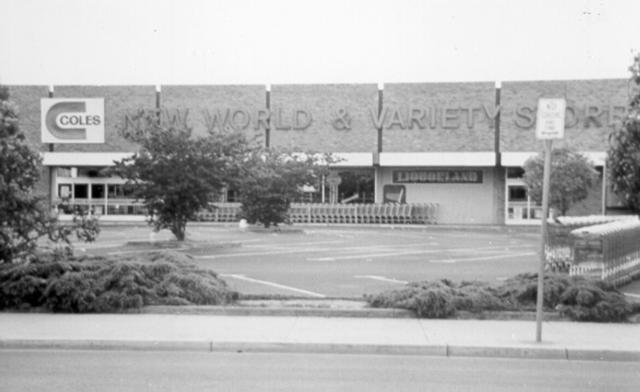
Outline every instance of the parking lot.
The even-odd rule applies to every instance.
[[[439,227],[405,228],[379,227],[375,228],[314,226],[286,227],[280,232],[247,230],[242,232],[236,226],[192,225],[187,228],[187,241],[183,244],[170,243],[176,250],[192,255],[197,263],[220,274],[230,286],[244,294],[297,296],[318,298],[329,297],[353,298],[387,289],[397,288],[410,281],[445,278],[453,280],[481,280],[495,282],[523,272],[535,272],[537,268],[538,233],[532,228],[446,228]],[[167,244],[172,237],[168,231],[154,233],[146,226],[104,227],[97,242],[90,244],[78,244],[77,253],[133,254]]]

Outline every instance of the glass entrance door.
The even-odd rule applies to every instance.
[[[528,195],[527,189],[523,182],[511,179],[507,181],[506,192],[506,205],[505,224],[539,224],[542,214],[541,206],[534,202]]]

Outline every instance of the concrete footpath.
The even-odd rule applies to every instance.
[[[535,343],[535,321],[452,320],[429,320],[410,318],[357,318],[335,317],[190,315],[160,314],[81,314],[0,313],[0,349],[82,349],[149,350],[239,351],[254,352],[331,352],[428,355],[435,356],[459,356],[596,360],[640,361],[640,324],[619,324],[582,323],[554,321],[543,323],[543,342]]]

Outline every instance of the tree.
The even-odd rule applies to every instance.
[[[126,179],[135,197],[144,201],[150,223],[156,231],[167,228],[172,232],[178,241],[184,241],[187,222],[196,218],[196,213],[208,206],[212,196],[218,193],[238,175],[240,162],[250,151],[249,141],[240,133],[228,131],[210,131],[205,137],[192,137],[192,131],[185,119],[160,117],[158,113],[140,112],[130,120],[122,131],[124,137],[139,144],[141,149],[136,154],[117,163],[114,169],[115,173]]]
[[[73,225],[61,225],[56,217],[50,213],[43,198],[34,192],[34,187],[39,180],[41,159],[37,151],[32,150],[19,126],[17,107],[9,101],[9,93],[7,88],[0,86],[0,263],[9,263],[21,261],[29,261],[34,258],[38,240],[45,236],[55,244],[64,244],[62,250],[64,254],[71,254],[70,235],[75,232],[79,238],[88,241],[94,240],[100,230],[96,219],[88,218],[84,215],[74,216]]]
[[[571,205],[586,198],[590,189],[597,178],[597,173],[588,159],[579,153],[567,148],[553,149],[551,156],[551,168],[549,198],[549,205],[559,210],[562,216],[566,214]],[[527,186],[530,197],[539,204],[542,198],[544,160],[543,153],[527,160],[524,165],[524,181]]]
[[[243,174],[237,183],[237,187],[242,205],[242,216],[250,223],[261,223],[267,228],[272,225],[276,226],[288,220],[287,213],[292,201],[301,194],[301,190],[303,185],[317,184],[321,175],[327,172],[327,166],[332,160],[330,155],[321,156],[309,153],[301,154],[295,154],[284,150],[270,148],[272,149],[262,149],[254,152],[244,166]]]
[[[624,199],[630,209],[636,213],[640,213],[640,55],[637,55],[629,68],[631,75],[629,82],[629,87],[630,98],[627,115],[621,126],[614,130],[610,136],[607,158],[607,167],[613,191]]]

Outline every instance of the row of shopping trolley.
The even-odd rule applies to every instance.
[[[288,214],[290,223],[325,223],[362,224],[437,224],[438,207],[437,203],[424,203],[402,204],[389,203],[383,204],[349,204],[295,203],[290,206]],[[214,203],[210,209],[199,214],[199,220],[203,221],[226,222],[233,222],[238,220],[240,215],[240,203]]]

